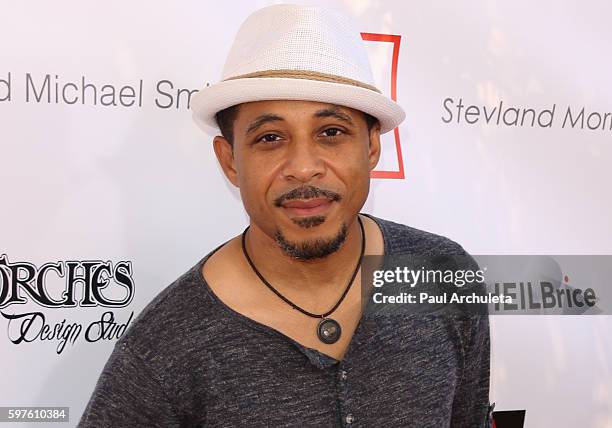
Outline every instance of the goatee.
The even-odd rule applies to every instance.
[[[346,240],[348,228],[344,222],[340,229],[334,237],[330,239],[323,239],[319,238],[312,240],[308,240],[300,242],[292,242],[287,239],[279,229],[275,233],[275,238],[277,243],[283,252],[289,256],[301,260],[310,260],[324,258],[337,251]]]

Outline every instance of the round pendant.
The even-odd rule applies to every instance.
[[[341,329],[340,324],[336,321],[332,319],[328,318],[323,318],[319,323],[317,329],[317,335],[320,340],[324,343],[328,344],[332,344],[338,341],[341,335]]]

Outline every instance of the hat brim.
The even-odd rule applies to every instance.
[[[405,118],[405,112],[396,102],[377,92],[357,86],[332,82],[305,79],[264,77],[227,80],[204,88],[199,91],[191,98],[190,105],[195,122],[206,132],[215,133],[218,128],[214,117],[217,112],[234,105],[248,102],[268,100],[300,100],[330,103],[348,107],[365,112],[377,118],[381,125],[381,134],[391,131],[399,125]]]

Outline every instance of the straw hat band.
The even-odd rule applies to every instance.
[[[382,92],[374,86],[349,78],[336,75],[307,70],[299,70],[281,69],[279,70],[265,70],[253,72],[231,77],[224,79],[224,81],[249,78],[289,78],[313,80],[338,83],[361,87],[378,93]]]

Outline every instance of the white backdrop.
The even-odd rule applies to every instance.
[[[47,262],[87,261],[131,262],[135,294],[128,306],[112,309],[100,307],[46,308],[32,301],[2,307],[2,313],[44,312],[47,323],[80,323],[85,328],[110,309],[121,324],[136,314],[159,292],[214,247],[240,232],[247,221],[237,192],[224,180],[215,161],[210,137],[197,129],[187,109],[187,91],[217,80],[237,28],[247,15],[272,1],[235,1],[225,6],[211,2],[29,2],[25,4],[1,0],[0,5],[0,253],[11,263],[29,263],[38,268]],[[404,178],[374,179],[365,212],[444,235],[459,242],[472,254],[612,254],[612,168],[612,94],[610,57],[612,4],[604,0],[526,1],[476,0],[468,2],[386,1],[320,2],[354,16],[363,32],[401,36],[397,74],[397,99],[408,115],[399,129],[402,156],[398,162],[393,133],[386,135],[381,170],[397,171],[403,166]],[[527,409],[525,427],[612,427],[612,320],[610,316],[493,316],[491,400],[498,410]],[[88,342],[81,337],[58,353],[56,340],[12,344],[16,327],[0,316],[0,356],[2,363],[0,406],[70,406],[72,427],[80,416],[115,340]],[[367,42],[379,87],[390,93],[392,43]],[[514,110],[533,109],[535,115],[555,108],[548,121],[512,125]],[[49,272],[46,287],[58,297],[66,284],[66,279]],[[82,98],[83,81],[96,87],[98,97],[94,106],[91,87]],[[125,85],[123,104],[118,93]],[[114,88],[116,107],[109,94]]]

